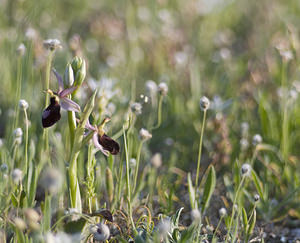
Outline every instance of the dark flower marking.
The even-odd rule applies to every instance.
[[[42,124],[44,128],[45,128],[49,127],[53,125],[58,121],[59,121],[61,117],[60,112],[60,107],[59,103],[56,98],[57,97],[51,97],[50,100],[50,105],[43,111],[42,116]]]
[[[104,149],[105,150],[109,151],[112,155],[115,155],[119,153],[120,148],[118,143],[111,138],[105,134],[104,133],[101,137],[98,133],[98,141],[99,143]]]

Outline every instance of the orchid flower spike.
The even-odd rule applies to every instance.
[[[50,94],[50,105],[43,111],[42,116],[42,124],[44,128],[50,127],[51,126],[55,124],[61,117],[60,113],[60,109],[61,107],[64,109],[69,111],[80,112],[80,106],[75,102],[68,98],[66,98],[78,88],[74,86],[64,89],[62,78],[54,69],[53,71],[57,77],[59,87],[58,92],[54,92],[49,89],[45,91]]]
[[[119,152],[120,148],[118,143],[111,138],[105,134],[104,129],[103,131],[105,124],[111,119],[106,117],[98,127],[96,125],[92,126],[87,120],[86,128],[94,133],[93,136],[93,140],[94,146],[107,156],[108,156],[110,152],[113,155],[117,155]]]

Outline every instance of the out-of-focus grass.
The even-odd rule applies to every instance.
[[[81,56],[87,61],[87,76],[75,99],[83,107],[96,88],[98,93],[90,122],[98,125],[105,115],[112,116],[107,128],[109,136],[117,135],[121,148],[120,156],[105,158],[101,153],[91,154],[92,147],[82,149],[78,161],[78,170],[84,214],[103,208],[111,209],[117,218],[121,218],[117,210],[123,210],[128,218],[125,153],[122,129],[126,124],[131,104],[136,101],[142,103],[142,114],[135,116],[133,125],[127,132],[131,184],[136,173],[133,159],[137,159],[140,141],[138,133],[141,128],[149,129],[157,123],[157,111],[158,93],[153,100],[145,85],[148,80],[168,83],[169,91],[162,104],[162,123],[159,128],[152,131],[152,138],[143,144],[141,150],[138,183],[130,201],[133,208],[133,220],[138,228],[139,208],[145,206],[150,209],[152,217],[158,217],[160,212],[169,216],[175,214],[180,207],[184,207],[180,224],[186,227],[191,223],[187,174],[191,172],[191,181],[195,184],[198,148],[203,114],[199,105],[200,98],[205,95],[210,98],[211,102],[204,134],[200,173],[199,201],[203,193],[204,183],[211,165],[215,167],[217,179],[216,189],[206,211],[207,223],[216,226],[220,217],[215,212],[221,207],[226,207],[231,216],[221,217],[228,230],[231,219],[235,224],[246,208],[249,217],[254,214],[253,205],[257,211],[258,226],[285,219],[289,226],[300,216],[299,199],[299,105],[299,27],[300,4],[296,1],[166,1],[40,1],[32,0],[24,1],[0,1],[0,110],[0,135],[2,143],[0,150],[0,163],[8,165],[8,169],[1,172],[1,227],[7,229],[6,237],[13,237],[14,228],[12,219],[21,212],[21,206],[10,205],[11,194],[18,195],[20,188],[15,187],[10,178],[14,168],[23,169],[24,139],[21,145],[13,147],[13,131],[18,127],[25,128],[24,115],[18,108],[18,120],[15,126],[15,110],[20,98],[29,101],[29,160],[37,170],[36,183],[48,165],[43,154],[43,129],[41,125],[41,114],[44,107],[44,95],[47,52],[43,47],[43,39],[56,38],[62,42],[63,49],[56,51],[52,65],[62,75],[66,65],[76,55]],[[62,120],[49,131],[51,165],[66,175],[69,165],[70,143],[66,112],[62,112]],[[52,213],[69,207],[68,196],[68,180],[64,179],[63,188],[52,202]],[[242,184],[242,190],[237,190],[241,180],[240,170],[243,163],[250,163],[255,173]],[[114,188],[113,197],[108,195],[107,178],[104,171],[111,170]],[[116,224],[125,229],[121,234],[124,239],[135,234],[120,219]],[[249,226],[244,221],[243,228],[236,237],[250,240]],[[181,236],[182,242],[189,233],[198,231],[195,221]],[[160,152],[163,165],[155,167],[152,156]],[[252,136],[260,134],[263,140],[262,144],[252,146]],[[23,42],[26,48],[25,56],[20,57],[15,50]],[[234,218],[232,206],[235,196],[239,207]],[[57,87],[55,76],[51,75],[50,87],[55,91]],[[21,96],[17,97],[18,74],[21,78]],[[261,201],[255,204],[252,197],[258,192]],[[143,104],[142,94],[150,97],[150,102]],[[144,227],[150,235],[153,224]],[[63,230],[63,225],[54,230]],[[159,237],[151,235],[154,241]]]

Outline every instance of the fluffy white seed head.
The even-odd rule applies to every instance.
[[[28,107],[29,106],[27,101],[23,99],[22,98],[19,102],[19,108],[23,110],[26,110]]]
[[[198,209],[194,209],[191,211],[191,215],[192,221],[196,221],[200,220],[201,216],[201,214],[199,210]]]
[[[250,164],[246,163],[244,164],[243,164],[241,168],[241,172],[242,176],[249,176],[251,175],[251,171],[252,169]]]
[[[139,134],[140,138],[145,141],[150,139],[152,138],[152,134],[147,130],[143,128],[141,130],[140,128]]]
[[[148,80],[145,85],[146,87],[147,92],[151,95],[155,94],[158,90],[158,86],[157,85],[154,81],[150,80]]]
[[[13,133],[15,138],[17,138],[22,137],[23,133],[22,129],[20,128],[16,128]]]
[[[140,103],[136,102],[132,104],[131,107],[132,112],[136,114],[136,115],[140,115],[142,112],[142,105]]]
[[[257,202],[260,200],[260,196],[257,194],[255,194],[254,197],[254,201]]]
[[[18,46],[17,50],[17,54],[20,56],[24,56],[26,51],[26,48],[24,44],[22,43]]]
[[[54,50],[58,49],[62,48],[60,41],[57,39],[48,39],[44,41],[43,44],[46,49],[52,51],[56,51]]]
[[[201,110],[206,111],[208,108],[209,110],[210,100],[205,96],[203,96],[200,100],[200,106]]]
[[[166,83],[162,82],[158,85],[158,91],[159,91],[161,95],[166,96],[168,92],[168,85]]]
[[[261,135],[257,134],[256,133],[253,137],[252,142],[253,145],[255,146],[261,143],[262,143],[262,139]]]
[[[223,207],[219,209],[219,213],[220,217],[223,217],[227,215],[227,211],[226,208]]]

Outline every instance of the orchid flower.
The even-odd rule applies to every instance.
[[[97,127],[96,125],[92,126],[87,120],[86,129],[87,129],[93,132],[93,140],[94,146],[107,156],[108,156],[110,152],[113,155],[115,155],[119,153],[120,148],[118,143],[108,136],[105,133],[103,129],[104,125],[111,119],[109,118],[105,118],[101,124]]]
[[[61,106],[64,109],[69,111],[80,112],[80,106],[75,102],[68,98],[67,97],[78,88],[76,86],[72,86],[68,88],[64,89],[62,78],[54,69],[53,71],[57,78],[59,87],[58,92],[53,92],[52,90],[48,89],[46,92],[50,94],[50,105],[43,111],[42,116],[42,124],[44,128],[50,127],[60,120],[61,116],[60,114],[60,110]]]

